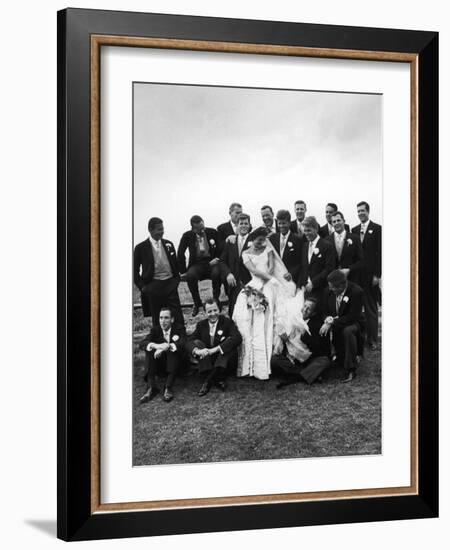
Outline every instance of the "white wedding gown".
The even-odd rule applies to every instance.
[[[246,376],[252,376],[258,379],[267,380],[271,373],[270,365],[272,354],[282,353],[284,343],[280,336],[286,333],[288,337],[286,344],[288,354],[293,358],[304,361],[309,357],[310,352],[300,339],[301,334],[308,329],[302,317],[301,311],[304,300],[303,291],[296,288],[295,284],[286,280],[283,275],[288,271],[268,240],[265,250],[260,254],[253,254],[248,251],[243,252],[243,260],[250,259],[254,267],[261,272],[269,274],[269,252],[274,253],[274,268],[271,280],[266,282],[254,274],[247,286],[257,289],[263,293],[267,303],[266,310],[250,308],[247,296],[244,290],[239,293],[234,309],[233,318],[242,336],[242,343],[239,349],[237,375],[241,377]]]

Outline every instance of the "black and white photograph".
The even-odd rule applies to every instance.
[[[383,191],[382,94],[133,82],[133,466],[373,455],[382,454],[382,241]]]

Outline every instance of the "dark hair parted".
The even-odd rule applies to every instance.
[[[249,224],[250,222],[250,216],[248,214],[242,213],[238,216],[237,221],[238,222],[248,220]]]
[[[291,220],[291,215],[289,211],[284,209],[282,209],[278,211],[276,215],[277,220],[282,221],[286,221],[290,222]]]
[[[347,279],[347,277],[341,270],[337,269],[329,273],[326,280],[334,286],[340,286],[346,283]]]
[[[160,314],[163,311],[168,311],[170,313],[170,317],[173,318],[174,318],[174,312],[171,307],[167,306],[164,306],[160,308]]]
[[[338,210],[336,211],[332,214],[332,217],[334,217],[339,215],[345,223],[345,218],[342,212]]]
[[[261,211],[267,209],[269,209],[273,215],[273,210],[271,206],[269,205],[264,205],[261,207]]]
[[[250,233],[248,239],[253,241],[257,238],[262,237],[267,237],[269,233],[269,231],[266,227],[262,226],[258,227]]]
[[[327,206],[332,207],[335,212],[339,209],[338,208],[337,204],[333,203],[327,203],[326,207]]]
[[[190,219],[190,223],[191,227],[196,224],[203,222],[203,219],[198,215],[193,215]]]
[[[205,300],[204,305],[205,309],[207,304],[208,305],[216,304],[220,311],[220,307],[219,300],[214,297],[209,297]]]
[[[365,201],[362,201],[357,204],[357,207],[364,206],[368,213],[369,211],[370,213],[370,208],[369,204]]]
[[[153,217],[149,219],[148,224],[148,231],[151,232],[155,229],[158,225],[163,224],[163,220],[158,217]]]
[[[319,228],[319,225],[315,217],[313,216],[309,216],[305,218],[303,222],[302,222],[304,227],[309,227],[315,229],[317,232]]]

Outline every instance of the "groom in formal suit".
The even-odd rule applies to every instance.
[[[336,351],[338,363],[343,366],[346,372],[343,382],[349,382],[355,378],[356,374],[358,350],[360,347],[359,343],[362,338],[364,319],[362,310],[363,306],[363,290],[357,285],[347,280],[346,275],[340,270],[334,270],[327,276],[328,288],[324,293],[323,306],[324,322],[319,332],[321,336],[327,336],[331,331],[332,341]]]
[[[148,223],[149,238],[137,245],[134,251],[134,282],[141,292],[141,300],[144,318],[151,315],[153,327],[159,327],[159,312],[163,305],[169,306],[174,313],[175,321],[181,325],[185,325],[178,293],[178,287],[180,280],[174,244],[163,238],[164,232],[163,220],[153,216]]]
[[[223,250],[226,241],[229,236],[238,235],[238,219],[242,211],[242,204],[235,202],[229,206],[229,212],[230,220],[221,224],[217,228],[219,256]]]
[[[206,279],[212,279],[212,284],[213,294],[220,306],[219,298],[221,282],[218,249],[218,238],[217,231],[212,228],[205,227],[203,219],[199,215],[195,215],[190,218],[191,229],[183,234],[179,244],[177,255],[179,267],[182,279],[186,280],[194,302],[192,313],[193,318],[197,315],[202,305],[199,293],[198,285],[198,281]],[[186,270],[186,259],[185,255],[187,248],[189,251],[189,263]]]
[[[174,316],[170,308],[163,306],[160,311],[159,318],[159,325],[153,326],[149,334],[144,338],[140,344],[140,348],[145,351],[145,357],[146,373],[145,380],[147,384],[147,390],[140,399],[141,404],[145,403],[153,399],[160,391],[156,383],[156,375],[162,373],[167,374],[164,388],[163,399],[167,402],[171,401],[174,397],[173,386],[177,373],[182,363],[184,355],[185,337],[185,332],[184,325],[174,325]]]
[[[336,254],[334,249],[330,242],[325,239],[320,238],[318,234],[319,225],[314,217],[310,216],[305,218],[303,224],[306,241],[303,245],[301,263],[300,276],[298,286],[305,288],[306,294],[320,300],[322,294],[327,284],[327,276],[336,267]]]
[[[205,312],[207,318],[199,322],[190,337],[187,347],[188,351],[194,359],[198,360],[198,371],[206,374],[198,396],[205,396],[214,384],[224,392],[226,388],[226,371],[232,362],[237,362],[237,349],[243,340],[236,326],[232,320],[220,314],[217,301],[213,298],[205,301]]]
[[[361,273],[364,262],[364,256],[359,235],[348,232],[345,228],[345,220],[343,215],[339,210],[332,215],[332,223],[334,231],[327,239],[332,244],[336,251],[337,259],[337,268],[344,272],[348,279],[360,285]]]
[[[380,283],[382,272],[382,230],[381,225],[375,223],[369,219],[370,207],[367,202],[363,201],[357,204],[357,213],[361,223],[353,228],[352,232],[360,236],[361,241],[364,254],[364,264],[361,276],[361,285],[364,291],[364,307],[366,319],[367,343],[370,349],[375,350],[378,337],[378,303],[381,303],[381,294]]]
[[[250,223],[250,218],[247,214],[241,213],[237,221],[238,233],[236,237],[232,240],[228,240],[225,244],[222,252],[220,265],[222,278],[226,285],[229,301],[228,316],[232,318],[235,302],[240,291],[249,281],[251,277],[248,271],[242,261],[242,252],[248,248],[248,237],[251,226]]]
[[[285,277],[288,281],[294,281],[295,284],[298,284],[300,274],[302,253],[302,246],[306,239],[295,234],[290,230],[291,216],[289,210],[278,210],[276,218],[279,232],[269,236],[270,241],[283,262],[288,271]]]

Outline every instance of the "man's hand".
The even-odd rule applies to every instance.
[[[290,281],[292,281],[292,277],[290,273],[289,272],[285,274],[283,275],[285,276],[283,276],[285,280]]]
[[[349,272],[350,274],[350,269],[348,268],[343,268],[339,270],[346,275],[348,278]]]
[[[193,357],[197,357],[201,359],[207,356],[208,354],[208,349],[204,348],[205,349],[195,348],[194,349],[192,353],[195,356]]]
[[[380,279],[376,276],[374,275],[372,279],[372,286],[376,286],[379,285]]]
[[[326,336],[328,333],[330,329],[331,325],[327,323],[323,323],[319,331],[319,335],[322,336]]]
[[[305,287],[305,291],[309,293],[312,292],[313,288],[313,286],[312,282],[308,282]]]
[[[225,242],[233,244],[237,241],[236,240],[237,236],[234,234],[235,235],[230,235],[226,238]]]
[[[180,274],[180,280],[182,281],[186,281],[186,272],[182,274]]]
[[[235,287],[237,283],[235,278],[233,274],[231,273],[229,274],[228,274],[226,278],[227,284],[231,287]]]
[[[215,258],[213,259],[209,262],[210,267],[211,266],[213,266],[218,264],[220,260],[218,259],[220,258]]]
[[[160,348],[156,350],[154,354],[155,359],[159,359],[163,353],[164,351]]]

